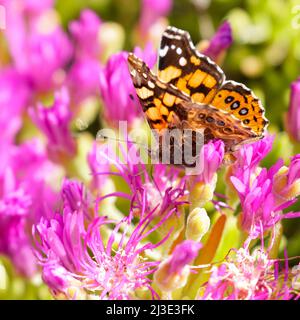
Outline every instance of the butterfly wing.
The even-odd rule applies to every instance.
[[[216,108],[210,105],[201,104],[183,101],[179,104],[178,108],[183,108],[186,112],[186,124],[190,129],[204,128],[204,142],[205,144],[214,139],[220,139],[225,143],[225,152],[231,152],[235,150],[237,146],[246,143],[255,141],[260,138],[250,128],[243,125],[240,119],[235,118],[228,112]]]
[[[264,115],[264,110],[259,99],[255,96],[251,90],[244,85],[233,81],[225,81],[225,77],[224,73],[220,67],[207,57],[196,50],[192,42],[188,32],[172,27],[168,27],[163,34],[160,47],[159,56],[159,65],[158,78],[164,82],[174,84],[177,88],[190,96],[193,102],[208,104],[232,114],[235,118],[239,119],[244,127],[249,127],[257,136],[262,137],[267,126],[268,122]]]
[[[136,92],[149,124],[151,128],[161,130],[175,126],[181,122],[182,115],[177,107],[180,102],[190,100],[190,98],[185,94],[172,85],[161,82],[151,71],[145,63],[134,55],[131,52],[128,57],[128,61],[129,69]]]
[[[251,90],[242,84],[232,81],[226,81],[219,90],[212,101],[211,105],[217,108],[225,111],[231,114],[242,122],[243,126],[250,128],[258,136],[263,136],[268,122],[264,115],[265,111],[260,101],[254,94]]]
[[[188,32],[172,27],[168,27],[164,32],[162,36],[159,53],[158,72],[158,77],[161,81],[175,85],[181,91],[189,95],[194,102],[209,104],[212,100],[219,88],[225,80],[225,76],[220,67],[209,58],[196,50],[192,42]]]

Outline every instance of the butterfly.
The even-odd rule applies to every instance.
[[[152,129],[162,132],[166,129],[189,129],[193,130],[202,129],[205,143],[215,139],[220,139],[224,142],[226,154],[231,154],[238,149],[240,145],[258,140],[264,137],[265,132],[268,122],[264,115],[264,109],[260,101],[249,88],[242,84],[226,79],[225,75],[221,68],[208,57],[198,52],[192,42],[188,32],[173,27],[169,27],[163,32],[159,51],[158,72],[156,76],[141,59],[130,53],[128,57],[129,69],[136,92],[149,124]]]

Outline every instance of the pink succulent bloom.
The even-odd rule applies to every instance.
[[[36,111],[32,108],[29,110],[31,117],[34,122],[39,128],[46,136],[48,140],[48,149],[50,156],[54,159],[58,159],[63,152],[69,155],[74,155],[76,150],[76,146],[74,138],[72,136],[70,129],[70,123],[72,118],[72,114],[70,110],[69,102],[69,95],[67,90],[63,89],[55,94],[55,100],[53,104],[50,108],[45,108],[40,102],[37,106]]]
[[[282,215],[282,210],[288,207],[296,201],[296,199],[283,199],[279,204],[277,192],[274,188],[274,183],[278,173],[284,162],[280,160],[269,169],[263,168],[257,176],[252,179],[249,173],[246,177],[241,170],[237,170],[231,177],[231,181],[236,189],[240,198],[242,210],[242,216],[241,225],[244,230],[248,232],[251,238],[255,238],[274,227],[277,222],[284,218],[291,218],[300,217],[300,212],[290,212]],[[293,182],[295,177],[293,169],[298,167],[298,156],[292,162],[290,168],[291,172],[290,177],[290,181]],[[288,182],[287,189],[290,185]]]
[[[79,20],[74,21],[70,23],[69,28],[71,34],[74,42],[75,54],[75,58],[71,68],[68,73],[66,82],[72,93],[72,100],[77,104],[89,96],[99,95],[99,88],[100,60],[101,49],[99,41],[99,34],[101,27],[101,20],[93,11],[86,9],[81,12]]]
[[[121,52],[111,56],[106,65],[100,72],[100,90],[103,101],[105,105],[105,115],[107,120],[115,124],[119,121],[124,120],[131,122],[137,117],[142,115],[142,109],[136,95],[129,72],[127,60],[128,52]],[[153,50],[150,44],[143,51],[137,48],[133,51],[150,66],[152,68],[155,61],[156,54]]]
[[[99,149],[99,148],[96,143],[94,143],[92,148],[88,155],[88,163],[91,170],[92,179],[91,184],[91,189],[94,190],[102,190],[103,186],[104,186],[108,176],[103,173],[111,171],[110,170],[110,165],[108,161],[104,162],[99,160],[97,153]]]
[[[292,138],[294,140],[299,142],[300,140],[300,111],[299,113],[300,107],[300,78],[299,78],[291,84],[290,103],[289,108],[286,119],[285,125],[286,129]]]
[[[142,3],[142,9],[139,23],[142,34],[147,34],[151,26],[155,24],[161,17],[164,17],[168,15],[171,10],[173,5],[173,1],[171,0],[143,0]]]
[[[63,204],[63,209],[69,212],[82,211],[87,219],[91,218],[91,214],[92,210],[90,210],[90,203],[92,203],[92,197],[88,189],[84,185],[84,184],[77,181],[73,180],[64,179],[61,192]]]
[[[198,256],[198,253],[202,246],[202,244],[192,240],[186,240],[176,246],[172,253],[171,257],[169,261],[169,272],[172,273],[180,273],[183,268],[188,265],[192,263],[194,259]]]
[[[43,12],[48,9],[52,8],[54,4],[55,0],[46,0],[42,1],[30,0],[0,0],[0,4],[1,4],[8,7],[11,5],[11,6],[15,11],[20,10],[32,15],[39,14]]]
[[[236,162],[232,165],[231,169],[234,176],[239,176],[239,179],[246,182],[250,180],[251,174],[253,174],[257,168],[260,162],[265,158],[267,154],[271,151],[275,135],[267,135],[262,139],[250,144],[243,145],[236,153],[235,151]]]
[[[224,143],[220,140],[216,140],[218,141],[211,141],[203,146],[201,152],[201,159],[203,162],[203,168],[202,172],[197,179],[203,181],[204,183],[209,184],[212,180],[215,174],[221,165],[224,157]]]
[[[147,288],[155,298],[156,294],[151,287],[151,282],[148,276],[154,272],[159,262],[147,260],[144,255],[145,251],[154,249],[167,239],[168,235],[156,244],[142,242],[147,236],[161,226],[170,215],[167,215],[153,227],[147,229],[153,218],[153,212],[146,215],[138,223],[133,230],[129,231],[133,214],[119,222],[113,221],[102,216],[94,219],[86,228],[84,215],[81,209],[74,211],[65,210],[60,214],[56,214],[53,219],[42,219],[34,228],[34,234],[37,240],[37,256],[42,266],[42,275],[45,282],[50,288],[54,296],[63,296],[70,299],[75,299],[97,293],[99,299],[130,299],[134,297],[134,290],[141,288]],[[110,234],[107,238],[103,238],[101,230],[105,230]],[[113,229],[108,228],[113,224]]]
[[[244,168],[249,168],[253,171],[266,156],[271,150],[275,136],[276,135],[270,135],[268,134],[262,139],[250,144],[246,144],[242,146],[241,147],[235,154],[237,160],[234,165],[237,167]]]
[[[126,147],[120,144],[118,148],[122,153],[118,156],[111,148],[104,145],[98,149],[98,159],[107,159],[108,163],[116,167],[118,171],[98,171],[98,175],[115,175],[121,177],[129,187],[131,193],[118,192],[110,195],[106,195],[98,198],[97,201],[99,203],[105,198],[109,196],[117,196],[122,197],[130,201],[135,214],[141,215],[143,211],[148,212],[155,210],[155,215],[163,215],[171,210],[179,214],[178,208],[187,202],[182,199],[186,193],[185,186],[186,178],[179,177],[180,170],[163,164],[158,164],[154,165],[152,176],[147,173],[146,167],[139,155],[133,159],[127,154],[137,154],[136,146],[129,142]],[[123,159],[126,159],[125,164]]]
[[[191,193],[195,190],[197,190],[197,187],[200,183],[201,187],[203,184],[207,185],[212,189],[212,195],[216,185],[217,180],[216,175],[217,171],[221,166],[223,162],[225,149],[224,148],[224,143],[220,140],[216,140],[214,141],[210,141],[202,146],[200,153],[199,162],[199,173],[197,174],[191,175],[188,181],[189,185],[188,189]],[[217,210],[218,209],[223,206],[227,206],[222,201],[218,201],[210,199],[215,206]]]
[[[291,157],[291,161],[289,167],[287,178],[288,178],[288,185],[290,185],[294,183],[297,179],[300,179],[300,154],[294,155],[296,156]]]
[[[23,0],[24,10],[28,15],[32,16],[43,13],[44,12],[47,10],[51,9],[53,7],[56,0],[47,0],[41,1],[29,0],[25,0],[24,2]]]
[[[0,171],[0,252],[10,258],[18,272],[25,276],[30,277],[36,272],[36,261],[32,251],[30,234],[27,233],[32,224],[39,220],[42,214],[47,216],[49,208],[54,207],[57,201],[56,194],[49,185],[46,184],[46,180],[55,172],[55,168],[46,157],[45,152],[42,147],[38,142],[33,140],[18,146],[11,145],[6,151],[7,155],[4,171]]]
[[[4,190],[4,193],[0,199],[0,253],[9,257],[18,272],[27,277],[32,276],[36,271],[36,262],[31,247],[30,241],[28,236],[26,233],[26,219],[29,213],[29,210],[32,203],[30,195],[26,194],[21,188],[16,190]]]
[[[262,250],[255,250],[252,254],[246,249],[242,248],[235,252],[235,256],[227,258],[227,261],[218,266],[212,267],[212,272],[209,280],[206,286],[205,292],[201,299],[208,300],[266,300],[291,299],[293,296],[285,282],[280,279],[277,273],[275,261],[269,259],[266,253]]]
[[[26,55],[27,59],[24,72],[30,77],[32,83],[37,90],[42,91],[47,91],[52,88],[57,88],[62,84],[64,79],[59,77],[59,72],[62,72],[64,68],[70,60],[72,53],[72,47],[70,42],[66,35],[59,26],[55,30],[49,33],[43,34],[37,32],[33,32],[28,36],[26,46],[26,51],[21,53]]]
[[[69,89],[72,94],[72,101],[77,105],[86,98],[92,96],[99,96],[99,87],[100,83],[99,80],[101,68],[99,61],[94,59],[86,58],[75,60],[67,76],[66,83]]]
[[[217,61],[222,54],[223,53],[230,47],[233,41],[232,36],[232,32],[231,27],[229,22],[225,21],[218,29],[215,34],[212,38],[209,43],[209,46],[202,53],[208,56],[212,59],[212,60]]]
[[[99,59],[100,57],[101,49],[99,45],[99,37],[98,37],[101,26],[101,21],[97,14],[91,10],[86,9],[81,12],[79,20],[73,21],[69,24],[69,29],[75,43],[76,53],[76,58],[84,58]]]
[[[48,1],[42,5],[33,6],[33,2],[24,2],[16,0],[3,2],[6,9],[7,26],[5,31],[6,39],[8,43],[9,50],[13,60],[15,68],[20,72],[27,77],[30,82],[31,89],[44,92],[60,86],[63,81],[63,69],[71,59],[72,53],[72,46],[67,36],[59,25],[55,26],[51,30],[41,31],[38,25],[38,19],[44,11],[51,3]]]
[[[2,135],[1,138],[1,146],[6,148],[5,144],[8,143],[9,144],[13,142],[16,134],[20,128],[22,123],[22,114],[26,107],[30,99],[30,88],[26,77],[23,76],[13,68],[7,68],[1,70],[0,81],[0,104],[1,106],[0,123]],[[18,93],[16,96],[16,91]]]

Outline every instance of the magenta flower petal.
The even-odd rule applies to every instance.
[[[48,140],[48,149],[51,155],[54,159],[62,153],[66,153],[70,155],[74,155],[76,147],[75,142],[73,138],[69,127],[71,122],[72,114],[70,110],[69,103],[69,95],[66,89],[62,89],[61,91],[56,93],[54,102],[51,108],[46,108],[41,104],[37,104],[37,110],[30,108],[30,114],[34,122],[39,128],[46,136]]]
[[[290,135],[294,140],[299,142],[300,140],[300,78],[299,78],[291,84],[290,102],[285,124],[286,128],[286,129]]]
[[[69,26],[70,32],[74,39],[76,51],[77,58],[87,58],[96,59],[100,57],[101,49],[99,43],[99,37],[98,37],[101,25],[101,20],[96,13],[88,9],[86,9],[81,12],[79,20],[71,22]]]
[[[231,45],[233,41],[232,36],[232,32],[231,27],[229,22],[225,21],[218,29],[217,31],[211,40],[210,39],[209,45],[203,52],[204,54],[208,56],[215,61],[217,61],[220,55],[228,49]]]
[[[100,90],[103,101],[105,105],[105,113],[106,119],[116,125],[118,121],[126,120],[130,123],[137,117],[142,115],[142,109],[138,100],[136,97],[135,90],[132,83],[128,68],[127,58],[128,52],[121,52],[111,56],[106,65],[100,72]],[[149,44],[143,52],[136,47],[135,51],[151,68],[153,66],[155,54]]]
[[[143,0],[142,3],[142,7],[139,25],[140,25],[140,29],[142,34],[147,34],[151,26],[153,26],[159,19],[168,15],[172,8],[173,2],[172,0]]]
[[[202,246],[203,245],[199,243],[191,240],[186,240],[176,246],[172,254],[169,264],[170,265],[169,270],[170,273],[180,273],[181,270],[187,265],[193,262],[193,260],[197,257],[198,253]]]

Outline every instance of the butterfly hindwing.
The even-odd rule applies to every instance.
[[[260,100],[255,96],[251,90],[242,84],[231,81],[226,81],[218,91],[211,103],[211,105],[217,108],[225,111],[231,114],[236,118],[240,120],[243,126],[250,128],[253,132],[259,136],[263,134],[265,128],[268,122],[264,115],[264,109],[261,104]]]
[[[207,57],[196,50],[192,42],[188,32],[172,27],[168,27],[163,34],[160,46],[158,68],[159,66],[158,77],[161,81],[175,85],[181,91],[189,95],[194,102],[203,103],[207,104],[211,102],[218,89],[222,84],[224,82],[225,76],[222,70],[212,61]]]

